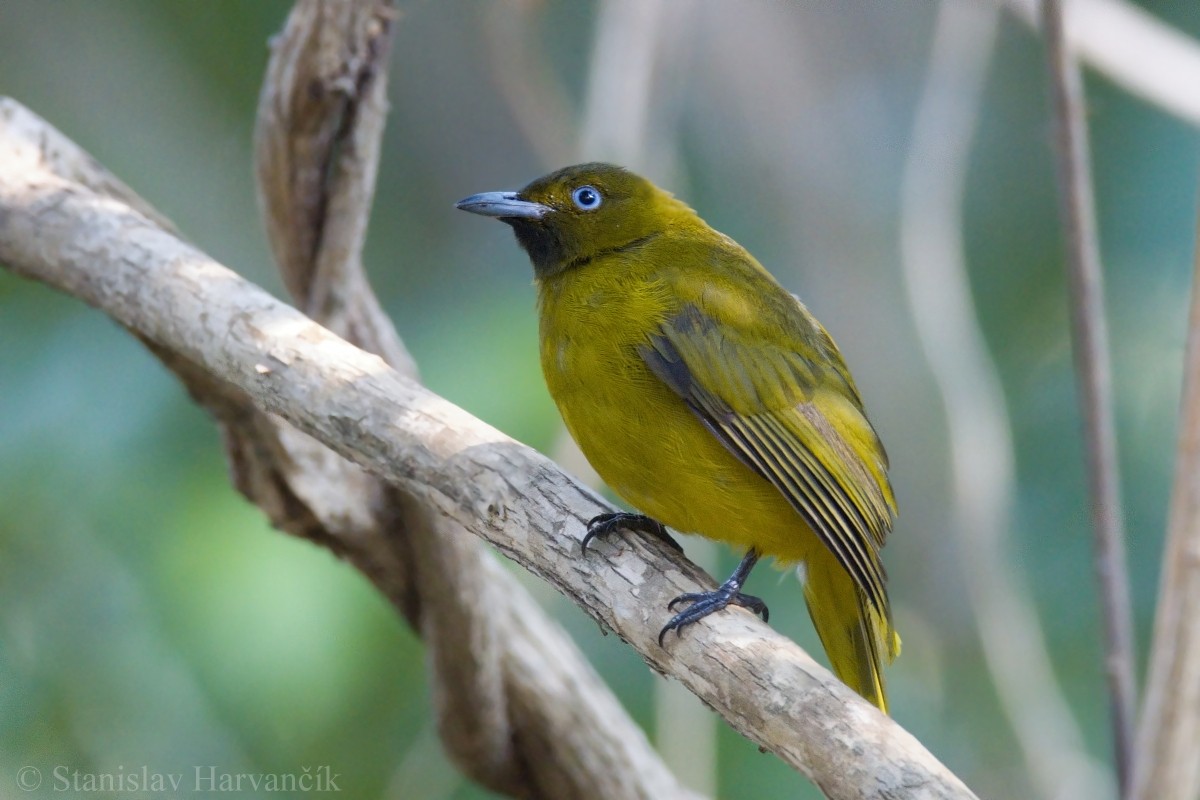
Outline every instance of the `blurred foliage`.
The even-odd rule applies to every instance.
[[[419,642],[359,576],[313,546],[275,533],[228,485],[215,429],[146,351],[106,317],[0,270],[0,791],[12,797],[18,769],[33,764],[47,774],[39,796],[53,794],[50,770],[185,772],[206,764],[228,772],[292,772],[328,764],[348,796],[464,799],[490,796],[459,778],[436,746]],[[1028,796],[1030,787],[984,669],[949,526],[946,428],[900,292],[896,235],[899,180],[935,9],[919,3],[695,4],[679,95],[673,187],[715,225],[744,243],[807,301],[840,341],[891,453],[903,516],[886,554],[906,653],[890,672],[895,716],[983,796]],[[379,292],[431,388],[523,441],[549,451],[560,429],[536,362],[533,298],[527,264],[504,230],[453,212],[452,201],[475,191],[515,187],[550,168],[525,138],[495,74],[496,16],[531,6],[428,1],[404,3],[393,56],[391,117],[366,260]],[[249,143],[268,39],[281,25],[290,3],[219,0],[7,0],[0,9],[0,93],[16,97],[59,127],[168,215],[213,256],[279,293],[255,207]],[[970,175],[967,240],[975,298],[1004,381],[1016,435],[1019,477],[1010,552],[1031,580],[1058,672],[1095,758],[1107,761],[1109,747],[1082,465],[1040,47],[1031,32],[1008,20],[994,64]],[[1195,210],[1198,133],[1092,74],[1089,78],[1095,161],[1111,313],[1136,615],[1143,653],[1151,624],[1171,467]],[[540,3],[528,35],[571,108],[582,108],[596,14],[591,3]],[[547,589],[528,581],[535,594],[563,621],[639,722],[652,728],[655,679],[632,653]],[[721,796],[818,796],[799,776],[722,726],[718,764]],[[765,572],[754,580],[779,629],[819,653],[794,581]],[[1149,10],[1193,36],[1200,34],[1200,11],[1193,0],[1163,0]],[[731,569],[737,554],[725,552],[718,573]]]

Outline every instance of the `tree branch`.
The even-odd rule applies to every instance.
[[[256,177],[267,234],[286,286],[301,310],[352,342],[381,356],[406,376],[416,379],[417,369],[369,287],[360,259],[373,198],[386,112],[387,63],[396,12],[392,0],[353,0],[349,2],[302,0],[296,4],[283,30],[272,42],[272,53],[259,102],[255,139]]]
[[[1200,226],[1198,222],[1193,283],[1175,471],[1154,636],[1134,768],[1133,797],[1139,800],[1194,800],[1200,793],[1200,764],[1195,747],[1200,738],[1200,594]]]
[[[1036,797],[1098,797],[1110,790],[1108,770],[1088,756],[1083,737],[1054,672],[1044,630],[1024,570],[1012,559],[1010,536],[1016,472],[1012,430],[999,373],[986,342],[969,285],[962,217],[970,156],[1001,15],[999,9],[988,4],[949,2],[940,4],[924,89],[917,107],[903,181],[900,234],[903,275],[912,318],[941,397],[950,434],[953,528],[958,533],[968,596],[977,624],[982,650],[999,699],[1021,749]]]
[[[1143,8],[1127,0],[1069,0],[1065,4],[1065,39],[1068,50],[1127,91],[1196,126],[1200,126],[1200,95],[1195,88],[1200,82],[1200,42],[1159,20]],[[1036,29],[1042,25],[1041,0],[999,0],[1028,25]]]
[[[665,604],[679,593],[710,587],[712,582],[660,543],[638,539],[599,544],[591,558],[578,555],[585,520],[608,507],[545,459],[395,372],[379,358],[362,352],[171,235],[125,204],[54,175],[42,162],[39,142],[59,135],[10,101],[0,105],[0,258],[18,273],[49,284],[96,306],[224,391],[231,403],[242,397],[259,410],[278,416],[403,491],[425,517],[481,537],[547,581],[634,647],[654,669],[679,679],[752,741],[778,754],[834,798],[964,798],[974,796],[908,733],[864,702],[793,643],[737,609],[705,620],[663,649],[654,640]],[[388,537],[332,543],[376,569],[403,559]],[[583,749],[576,757],[602,761],[614,772],[636,771],[620,752],[596,753]],[[517,606],[504,611],[517,631],[527,621]],[[567,694],[581,678],[556,672]],[[523,656],[541,668],[545,659],[530,651]],[[364,569],[377,585],[386,581]],[[581,713],[570,702],[564,713]]]
[[[420,498],[372,476],[286,425],[265,418],[250,440],[231,434],[242,450],[265,441],[285,444],[290,460],[264,464],[268,471],[287,475],[297,494],[323,489],[368,518],[365,528],[396,543],[405,588],[403,610],[424,640],[438,731],[446,751],[465,773],[491,789],[519,797],[553,797],[597,793],[624,797],[693,796],[674,781],[641,733],[570,642],[478,540],[450,520],[428,512]],[[392,0],[299,0],[275,40],[261,94],[255,139],[259,197],[273,251],[289,290],[310,316],[416,380],[416,367],[371,291],[361,261],[385,121],[387,63],[396,12]],[[285,471],[295,462],[323,465],[315,480]],[[635,770],[612,770],[609,759],[633,759]],[[271,499],[249,495],[256,503]]]
[[[692,800],[697,796],[679,785],[574,644],[476,538],[449,519],[427,514],[424,507],[278,418],[255,408],[249,396],[186,354],[131,326],[130,330],[182,379],[194,399],[212,413],[221,428],[235,485],[282,530],[330,549],[364,574],[426,640],[436,709],[445,748],[470,776],[491,789],[524,798],[585,797],[592,793],[630,800],[664,797]],[[131,216],[150,208],[123,185],[119,193],[126,207],[104,193],[116,181],[74,144],[16,103],[0,99],[0,183],[13,188],[18,174],[80,198],[88,186],[99,189],[87,202]],[[0,202],[0,260],[11,250],[4,202]],[[135,246],[110,229],[112,252],[128,258]],[[51,233],[43,230],[25,243],[30,247],[49,240]],[[456,657],[473,670],[442,668]],[[469,639],[469,658],[454,643]],[[340,195],[336,178],[324,188]],[[81,216],[74,225],[82,233],[87,218]],[[145,219],[137,216],[139,230],[146,234]],[[102,261],[91,266],[103,274]]]
[[[1133,748],[1133,729],[1136,698],[1132,615],[1126,561],[1108,335],[1084,103],[1084,92],[1079,68],[1066,43],[1061,0],[1044,0],[1042,17],[1056,126],[1056,157],[1066,240],[1073,344],[1077,381],[1083,416],[1093,523],[1093,545],[1105,630],[1105,667],[1109,685],[1116,769],[1121,797],[1128,797]]]

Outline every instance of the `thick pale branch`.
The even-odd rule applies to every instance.
[[[370,289],[361,262],[386,114],[387,58],[395,9],[391,0],[297,0],[282,32],[272,41],[272,53],[261,93],[255,138],[259,198],[273,252],[293,299],[316,321],[416,380],[416,368]],[[422,502],[332,454],[321,444],[280,423],[271,430],[253,429],[250,442],[232,431],[229,439],[242,445],[264,440],[290,444],[289,451],[324,456],[316,482],[288,472],[288,485],[318,485],[347,498],[368,517],[372,532],[387,532],[404,554],[398,582],[405,586],[403,611],[426,643],[428,679],[442,743],[463,772],[487,787],[514,796],[576,794],[581,787],[607,783],[608,774],[576,765],[561,743],[575,737],[584,742],[610,735],[652,762],[659,760],[631,721],[619,713],[602,724],[570,725],[561,718],[562,698],[546,692],[514,698],[521,671],[513,668],[513,655],[539,648],[513,627],[516,616],[542,616],[523,590],[493,565],[494,557],[479,540],[446,519],[426,514]],[[591,674],[578,655],[553,645],[560,674]],[[253,464],[261,474],[287,473],[287,461]],[[668,790],[652,777],[638,793],[651,794]],[[601,684],[593,699],[620,708]],[[532,746],[535,737],[559,746]],[[550,669],[536,671],[546,684]],[[586,701],[569,703],[573,707],[594,707]],[[556,627],[545,619],[547,633]]]
[[[696,794],[680,786],[571,640],[541,609],[485,545],[451,518],[427,513],[424,504],[363,470],[279,418],[255,408],[246,394],[187,356],[133,331],[181,379],[194,399],[213,414],[222,433],[235,486],[282,530],[327,548],[362,572],[425,638],[440,730],[449,753],[471,777],[493,790],[529,800],[594,796],[626,800],[696,800]],[[138,211],[149,207],[58,132],[15,103],[0,99],[0,164],[16,172],[47,172],[46,180],[65,179],[71,187],[91,186],[106,197],[111,192]],[[386,318],[364,319],[373,303],[342,303],[342,314],[324,303],[318,312],[335,314],[361,339],[391,328]],[[362,194],[358,179],[332,180],[321,187],[343,197]],[[347,268],[326,258],[319,269],[308,271],[299,285],[316,278],[326,266],[344,273]],[[345,230],[320,238],[344,240]],[[395,353],[385,338],[380,353]],[[325,215],[326,228],[340,216]]]
[[[1151,13],[1128,0],[1068,0],[1064,4],[1066,44],[1072,53],[1128,91],[1196,126],[1200,126],[1200,95],[1195,88],[1200,82],[1200,42],[1154,17]],[[1027,24],[1035,28],[1041,27],[1040,0],[999,0]]]
[[[607,507],[542,457],[396,373],[379,358],[360,351],[169,234],[126,205],[45,172],[35,158],[0,160],[0,258],[18,273],[50,284],[98,307],[141,336],[250,399],[257,408],[275,414],[421,501],[423,512],[482,537],[550,583],[631,644],[656,669],[679,679],[751,740],[781,756],[834,798],[966,798],[974,796],[909,734],[864,702],[791,642],[740,609],[711,617],[660,649],[655,639],[668,599],[710,582],[664,547],[637,539],[599,544],[593,557],[580,558],[578,546],[585,519]]]

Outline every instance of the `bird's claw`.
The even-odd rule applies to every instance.
[[[581,552],[586,555],[589,544],[594,538],[610,534],[621,528],[648,534],[663,541],[677,551],[682,552],[682,548],[667,532],[666,528],[658,521],[643,515],[624,512],[614,512],[597,515],[587,522],[587,531],[581,543]]]
[[[677,605],[684,603],[692,603],[689,607],[672,617],[660,632],[658,639],[659,645],[663,646],[666,634],[670,631],[681,632],[682,628],[730,605],[741,606],[760,616],[766,623],[769,619],[769,611],[764,601],[755,596],[741,593],[727,582],[714,591],[682,594],[671,601],[668,605],[668,610],[674,610]]]

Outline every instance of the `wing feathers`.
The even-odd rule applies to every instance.
[[[777,461],[780,467],[801,478],[827,525],[817,533],[825,540],[836,539],[843,546],[837,550],[847,552],[854,563],[854,568],[849,569],[859,586],[864,589],[879,609],[886,608],[885,573],[878,555],[878,548],[863,538],[862,531],[868,527],[858,507],[847,495],[844,488],[815,456],[813,452],[802,446],[797,447],[795,438],[773,414],[753,418],[764,439],[773,443]],[[838,558],[845,565],[846,558]]]
[[[846,372],[839,359],[829,371],[794,350],[765,343],[741,344],[735,330],[724,330],[692,305],[671,319],[639,351],[649,368],[687,403],[700,420],[740,461],[773,484],[829,549],[882,617],[888,617],[884,570],[878,554],[895,510],[885,474],[886,458],[871,427],[858,409],[857,393],[850,384],[838,395],[840,383],[834,382],[830,420],[818,406],[830,386],[819,382],[819,376]],[[865,430],[849,429],[849,441],[838,429],[856,424]]]

